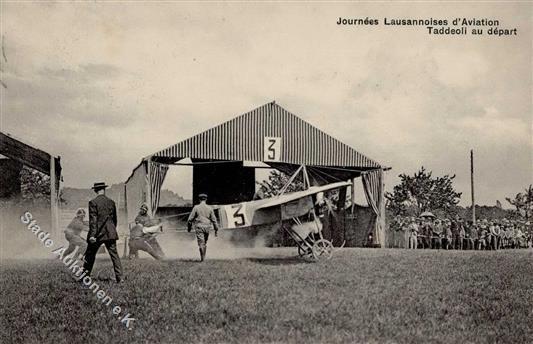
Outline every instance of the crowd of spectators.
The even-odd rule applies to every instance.
[[[458,216],[451,218],[436,218],[432,213],[423,213],[420,217],[408,216],[396,216],[389,226],[389,247],[417,249],[417,248],[430,249],[484,250],[514,249],[532,247],[533,228],[531,222],[522,220],[494,219],[495,220],[479,219],[474,225],[472,221],[466,221]]]

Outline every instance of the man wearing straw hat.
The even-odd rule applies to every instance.
[[[105,190],[108,186],[103,182],[96,182],[92,188],[97,195],[94,199],[89,202],[89,232],[87,238],[88,245],[85,257],[84,271],[85,269],[90,276],[94,263],[96,254],[100,246],[104,244],[109,254],[113,264],[117,284],[122,282],[122,268],[116,245],[116,240],[118,240],[118,235],[116,230],[117,222],[117,215],[115,202],[105,195]]]

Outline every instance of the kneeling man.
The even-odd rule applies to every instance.
[[[66,240],[70,243],[67,249],[64,254],[64,256],[67,256],[74,252],[77,247],[78,249],[78,256],[84,256],[87,246],[86,239],[82,238],[82,232],[88,232],[89,228],[88,222],[84,221],[86,213],[83,208],[78,208],[75,216],[64,231]]]
[[[130,234],[129,247],[130,251],[129,256],[130,259],[134,258],[138,256],[138,250],[148,252],[153,257],[158,260],[165,258],[165,255],[155,237],[155,233],[146,232],[145,228],[157,225],[153,219],[152,220],[148,214],[148,208],[147,204],[143,203],[140,208],[139,213],[135,219],[135,225],[130,230]]]

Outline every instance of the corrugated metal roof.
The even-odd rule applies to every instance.
[[[280,147],[280,157],[276,162],[317,166],[334,166],[366,169],[371,168],[380,168],[379,164],[291,113],[275,103],[271,102],[219,125],[153,154],[151,158],[156,161],[167,162],[176,161],[186,157],[194,159],[268,161],[264,156],[264,143],[265,137],[276,137],[281,138]]]

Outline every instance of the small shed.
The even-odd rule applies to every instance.
[[[0,132],[0,199],[4,202],[19,199],[23,192],[22,188],[21,173],[24,167],[37,171],[50,179],[49,188],[45,193],[49,192],[50,216],[50,227],[52,231],[57,230],[58,226],[59,208],[59,193],[61,178],[61,165],[59,156],[54,156],[42,150],[32,146],[13,136],[6,133]],[[31,211],[31,209],[26,210]]]

